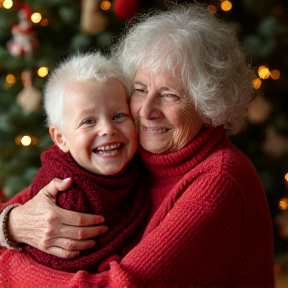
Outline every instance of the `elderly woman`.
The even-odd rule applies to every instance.
[[[1,280],[15,288],[15,283],[29,284],[29,279],[41,275],[39,287],[135,287],[274,287],[273,270],[273,243],[272,224],[264,191],[253,165],[227,138],[227,132],[239,132],[245,125],[247,105],[253,95],[252,82],[253,74],[245,63],[245,55],[239,46],[234,32],[205,8],[192,4],[184,6],[177,6],[172,10],[151,15],[133,26],[114,49],[112,54],[122,62],[125,76],[132,81],[130,108],[139,133],[139,153],[149,173],[149,187],[152,199],[152,212],[141,240],[119,263],[111,262],[109,271],[93,274],[81,270],[76,273],[59,272],[52,269],[46,270],[38,263],[23,257],[8,279]],[[58,190],[64,190],[72,183],[54,180],[28,203],[11,209],[9,205],[2,216],[6,238],[17,243],[27,243],[54,255],[71,257],[92,243],[91,238],[99,234],[99,226],[95,227],[97,216],[80,214],[64,210],[54,205],[53,200]],[[22,251],[9,251],[2,255],[0,272],[14,267],[13,255]]]

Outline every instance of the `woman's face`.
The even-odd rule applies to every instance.
[[[133,81],[133,91],[131,97],[130,107],[132,116],[135,122],[139,137],[139,142],[144,149],[152,153],[158,154],[167,153],[179,150],[185,146],[191,140],[192,140],[204,124],[199,115],[195,110],[192,101],[187,101],[188,95],[185,96],[180,74],[173,77],[169,72],[164,72],[152,74],[148,69],[139,69],[136,74]]]

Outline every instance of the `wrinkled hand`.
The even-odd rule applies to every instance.
[[[66,190],[74,181],[70,178],[62,180],[58,179],[53,180],[46,186],[32,199],[24,204],[13,209],[9,216],[8,230],[10,238],[19,243],[25,243],[30,245],[45,252],[59,257],[70,258],[76,257],[80,251],[93,247],[96,243],[91,238],[98,236],[104,233],[109,229],[105,226],[96,226],[104,222],[104,218],[100,216],[75,212],[60,208],[55,203],[57,192]]]

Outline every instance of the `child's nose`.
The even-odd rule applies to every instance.
[[[103,122],[102,120],[100,124],[99,122],[99,136],[110,136],[115,135],[117,131],[116,130],[114,126],[111,122],[107,120],[103,120]]]

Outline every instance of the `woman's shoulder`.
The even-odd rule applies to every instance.
[[[256,170],[251,160],[232,143],[228,139],[224,141],[207,157],[193,169],[195,171],[190,171],[186,177],[189,184],[187,186],[187,190],[194,189],[198,182],[201,183],[210,183],[211,187],[217,187],[218,191],[224,190],[221,187],[225,188],[227,184],[232,189],[242,194],[247,194],[251,192],[258,194],[263,194],[263,187]]]

